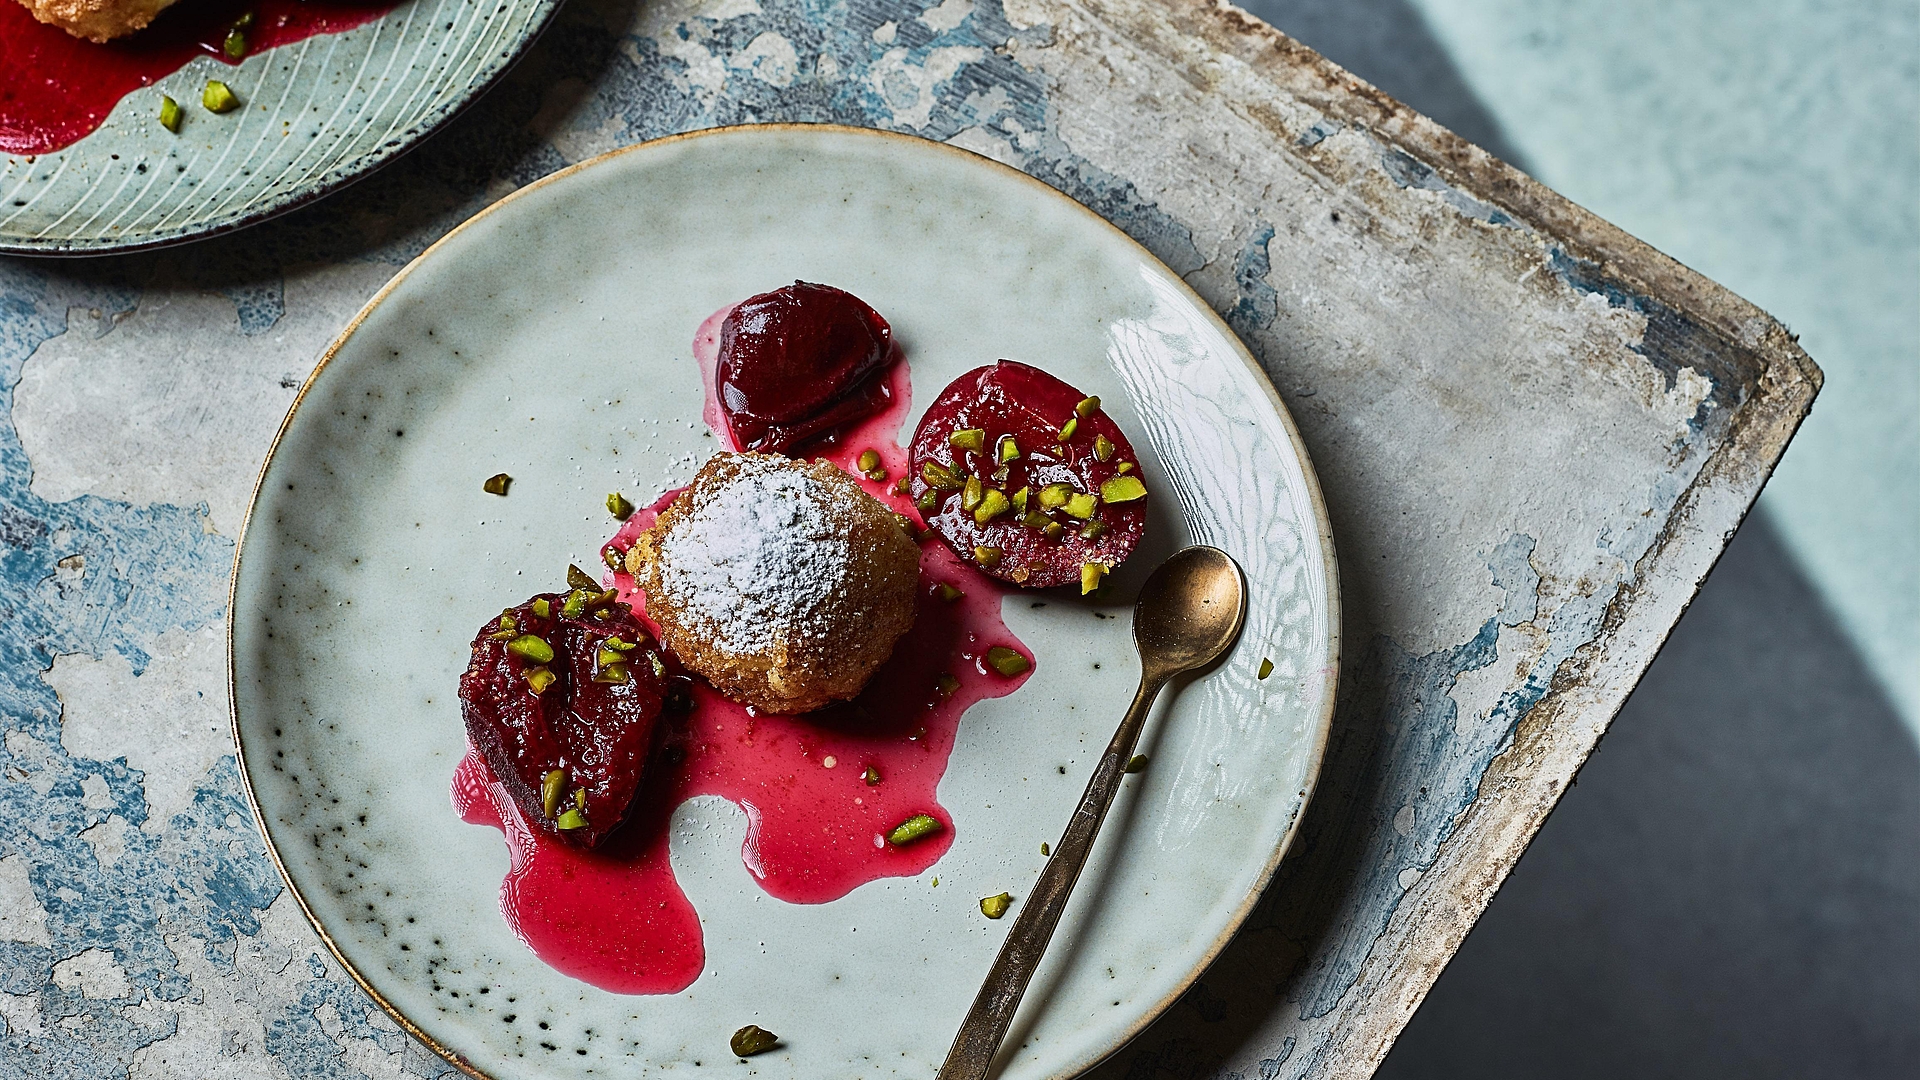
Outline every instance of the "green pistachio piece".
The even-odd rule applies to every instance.
[[[586,793],[584,788],[576,788],[573,792],[573,800],[576,807],[584,812],[586,805]]]
[[[620,651],[611,648],[604,642],[596,651],[596,661],[600,666],[623,663],[625,658]]]
[[[962,491],[961,508],[964,512],[972,512],[978,508],[984,496],[985,487],[979,478],[969,476]]]
[[[618,520],[625,521],[635,512],[635,506],[619,492],[611,492],[606,499],[606,506],[609,512]]]
[[[889,844],[899,847],[941,832],[944,827],[938,819],[926,814],[918,814],[902,822],[889,832],[886,839]]]
[[[508,494],[508,490],[513,478],[507,473],[500,473],[492,476],[483,482],[483,491],[489,494],[504,496]]]
[[[1067,420],[1061,428],[1055,440],[1060,443],[1065,443],[1071,440],[1076,432],[1079,418],[1076,416]]]
[[[1070,497],[1064,507],[1064,512],[1075,519],[1084,521],[1091,518],[1097,507],[1097,498],[1091,493],[1076,493]]]
[[[598,579],[588,574],[577,566],[570,564],[567,573],[567,581],[570,589],[579,590],[597,594],[600,590]]]
[[[232,111],[240,106],[240,100],[225,83],[217,80],[208,80],[203,91],[202,102],[204,108],[213,113],[222,114]]]
[[[1002,646],[993,646],[987,651],[986,658],[987,664],[1002,676],[1011,678],[1030,670],[1031,664],[1027,657],[1015,650]]]
[[[883,482],[888,479],[889,473],[883,468],[877,468],[864,473],[865,477],[871,481],[876,482]]]
[[[1050,845],[1043,841],[1040,845],[1040,853],[1043,857],[1050,856],[1051,852]]]
[[[964,594],[961,590],[950,584],[943,582],[936,586],[936,595],[944,602],[951,603],[961,598]]]
[[[248,11],[239,16],[231,25],[236,28],[243,29],[250,29],[254,24],[256,20],[256,15],[253,11]]]
[[[950,435],[949,442],[952,447],[959,449],[970,450],[976,453],[984,452],[986,434],[984,429],[972,429],[956,430]]]
[[[555,813],[566,784],[567,775],[564,770],[556,769],[547,772],[543,777],[542,788],[542,798],[545,817],[551,819]]]
[[[1053,510],[1062,507],[1074,493],[1070,485],[1063,483],[1051,483],[1042,488],[1038,496],[1039,507],[1043,510]]]
[[[926,483],[939,490],[958,490],[963,484],[953,471],[933,461],[922,463],[921,474]]]
[[[533,634],[524,634],[508,642],[506,648],[509,653],[536,664],[548,664],[554,659],[555,653],[547,641]]]
[[[750,1057],[773,1049],[779,1041],[778,1036],[755,1025],[750,1024],[736,1031],[730,1039],[730,1047],[735,1054],[742,1058]]]
[[[1030,496],[1030,490],[1029,486],[1023,486],[1012,495],[1011,502],[1014,514],[1023,517],[1028,513],[1028,504]]]
[[[909,492],[911,485],[911,478],[908,476],[902,476],[897,480],[893,486],[894,493],[903,495]]]
[[[540,598],[533,601],[531,605],[531,609],[536,616],[543,619],[551,617],[551,605],[549,600],[545,598]]]
[[[943,672],[936,676],[936,691],[942,699],[948,697],[958,689],[960,684],[958,679],[950,673]]]
[[[864,473],[870,473],[879,468],[881,464],[881,459],[877,451],[870,448],[861,452],[856,461],[857,468]]]
[[[991,566],[996,564],[1000,561],[1002,554],[1001,550],[995,547],[975,546],[972,551],[976,560],[981,566]]]
[[[1119,475],[1102,482],[1100,495],[1103,501],[1110,503],[1119,503],[1137,500],[1144,497],[1147,492],[1139,478],[1127,475]]]
[[[1009,509],[1011,505],[1010,501],[1004,493],[998,489],[987,489],[983,494],[978,506],[974,509],[973,514],[976,523],[984,525]]]
[[[915,506],[923,513],[931,513],[938,508],[940,500],[938,490],[930,488],[919,496],[915,501]]]
[[[1002,436],[997,445],[996,458],[1001,463],[1009,463],[1018,459],[1021,454],[1020,448],[1012,435]]]
[[[1109,527],[1104,522],[1097,520],[1092,520],[1080,529],[1079,536],[1083,539],[1092,540],[1097,539],[1109,531]]]
[[[1086,417],[1100,410],[1101,402],[1099,396],[1089,396],[1076,403],[1075,412],[1077,417]]]
[[[1121,462],[1117,468],[1119,474],[1124,475],[1132,471],[1135,467],[1132,462]]]
[[[1109,568],[1102,564],[1093,562],[1083,563],[1081,578],[1082,595],[1090,594],[1100,587],[1105,576],[1108,572]]]
[[[237,25],[230,28],[225,36],[222,46],[222,51],[229,59],[238,60],[242,59],[248,54],[248,40],[245,31]]]
[[[558,676],[545,666],[535,666],[525,671],[525,678],[531,690],[536,696],[540,695],[555,682]]]
[[[995,896],[985,897],[980,900],[980,909],[983,915],[990,919],[997,920],[1003,917],[1010,908],[1013,898],[1010,893],[1004,892]]]
[[[894,516],[897,522],[903,530],[910,536],[914,534],[917,528],[916,522],[905,514],[901,514],[896,512]]]
[[[556,828],[563,831],[568,831],[586,827],[587,820],[583,812],[578,808],[570,807],[559,815],[555,822]]]
[[[161,125],[172,133],[178,134],[182,126],[183,114],[178,102],[169,96],[162,94],[159,112],[159,121]]]
[[[996,486],[1004,486],[1008,481],[1010,477],[1010,468],[1007,466],[1001,466],[991,472],[990,476]]]
[[[1130,774],[1142,772],[1148,765],[1148,756],[1136,754],[1125,765],[1124,772]]]
[[[576,589],[569,592],[562,604],[561,616],[571,618],[576,618],[582,615],[586,610],[588,594],[581,590]]]
[[[1043,530],[1052,522],[1046,515],[1037,511],[1026,513],[1021,522],[1024,526],[1038,530]]]
[[[639,647],[639,642],[629,643],[616,636],[605,639],[602,643],[602,648],[617,650],[623,653],[633,651]]]
[[[869,786],[878,786],[882,781],[881,775],[874,765],[867,766],[862,775],[864,782]]]
[[[1274,663],[1268,658],[1263,658],[1259,666],[1257,674],[1257,679],[1264,680],[1268,678],[1272,673],[1274,669]]]
[[[1097,461],[1104,462],[1109,461],[1115,452],[1115,444],[1103,434],[1098,434],[1095,439],[1094,446],[1094,455]]]
[[[1064,533],[1064,527],[1061,523],[1049,520],[1042,530],[1046,538],[1050,540],[1059,540]]]

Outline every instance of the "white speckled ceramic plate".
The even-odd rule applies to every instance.
[[[35,255],[88,255],[163,246],[245,227],[328,194],[402,154],[465,106],[508,69],[551,19],[561,0],[403,0],[391,13],[349,31],[318,36],[249,56],[236,68],[203,57],[121,100],[99,129],[64,149],[32,157],[0,155],[0,252]],[[206,113],[197,104],[210,77],[228,82],[245,106],[223,117]],[[188,120],[179,135],[168,132],[155,119],[162,92],[182,103]]]
[[[800,907],[766,897],[740,862],[745,814],[718,798],[684,803],[673,820],[672,865],[703,922],[707,967],[688,991],[667,997],[615,996],[559,974],[534,957],[502,919],[497,895],[509,858],[498,831],[461,822],[449,806],[448,783],[465,745],[455,686],[473,629],[574,561],[590,566],[610,530],[605,491],[651,492],[684,482],[711,451],[689,342],[698,323],[725,303],[801,278],[851,289],[890,319],[912,365],[913,416],[959,372],[1002,356],[1030,361],[1101,397],[1139,449],[1154,508],[1148,543],[1114,580],[1125,597],[1164,554],[1195,541],[1228,549],[1248,572],[1251,601],[1245,636],[1223,666],[1166,694],[1142,746],[1153,765],[1128,782],[1011,1034],[1004,1077],[1070,1077],[1110,1054],[1172,1003],[1237,929],[1280,860],[1313,784],[1332,713],[1338,625],[1332,544],[1312,474],[1277,397],[1241,345],[1175,274],[1093,213],[1026,176],[960,150],[903,136],[828,127],[730,128],[637,146],[555,175],[496,205],[430,249],[367,306],[304,389],[262,474],[234,576],[231,652],[236,739],[261,822],[286,879],[343,962],[404,1023],[474,1074],[504,1078],[700,1075],[703,1067],[832,1080],[932,1076],[1008,925],[979,915],[979,897],[1030,887],[1137,680],[1126,608],[1008,599],[1006,621],[1037,654],[1035,678],[966,714],[939,798],[954,816],[956,844],[927,875],[872,882],[831,903]],[[735,1065],[726,1039],[750,1021],[783,1035],[784,1049]],[[499,470],[516,477],[508,499],[482,494],[481,479]]]

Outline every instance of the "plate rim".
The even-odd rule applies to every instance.
[[[247,539],[268,472],[308,392],[363,324],[412,274],[443,247],[507,205],[577,173],[624,156],[714,136],[751,137],[756,134],[831,134],[913,144],[916,150],[931,149],[1030,185],[1040,197],[1057,201],[1121,239],[1163,272],[1224,338],[1263,392],[1278,416],[1305,481],[1321,553],[1321,568],[1327,587],[1325,695],[1311,738],[1300,806],[1232,915],[1178,984],[1140,1013],[1098,1056],[1076,1071],[1050,1074],[1047,1080],[1068,1080],[1086,1074],[1120,1051],[1158,1020],[1205,974],[1265,895],[1278,868],[1293,845],[1318,788],[1339,691],[1343,626],[1337,559],[1329,516],[1317,474],[1295,422],[1270,379],[1238,335],[1188,282],[1124,230],[1069,195],[1016,168],[962,147],[901,132],[833,123],[781,122],[716,126],[662,136],[596,155],[526,184],[472,215],[410,260],[369,299],[325,349],[288,408],[257,473],[237,538],[227,592],[226,659],[229,721],[242,789],[269,858],[302,912],[343,971],[407,1033],[474,1080],[497,1080],[451,1047],[437,1040],[380,993],[349,959],[310,906],[282,860],[254,789],[241,730],[235,658],[238,588]]]
[[[510,47],[510,56],[491,73],[469,85],[464,94],[430,118],[410,136],[402,138],[397,146],[381,147],[360,156],[349,170],[330,180],[301,189],[283,200],[252,205],[244,212],[222,223],[169,235],[118,243],[102,239],[35,242],[0,234],[0,255],[58,260],[79,259],[146,252],[185,245],[228,235],[311,206],[377,173],[402,158],[457,119],[511,73],[551,26],[566,0],[534,0],[537,5],[529,31]],[[80,145],[96,133],[90,133],[54,154]]]

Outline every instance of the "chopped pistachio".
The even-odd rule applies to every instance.
[[[984,496],[985,488],[981,480],[976,476],[969,476],[962,491],[961,508],[964,512],[972,512],[980,506]]]
[[[987,652],[986,661],[994,670],[1004,677],[1014,677],[1028,670],[1032,666],[1027,657],[1015,650],[1002,646],[992,646]]]
[[[1110,460],[1116,449],[1115,445],[1105,434],[1098,434],[1095,439],[1094,446],[1094,454],[1097,461],[1104,462]]]
[[[578,589],[569,592],[562,604],[561,615],[568,618],[575,618],[580,616],[586,611],[587,593]]]
[[[498,630],[489,637],[493,640],[509,640],[518,635],[518,627],[516,622],[508,613],[502,613],[498,623]]]
[[[908,476],[902,476],[897,480],[893,486],[893,491],[897,494],[907,494],[911,486],[911,478]]]
[[[583,812],[578,807],[570,807],[560,814],[555,820],[556,829],[567,831],[586,827],[587,820]]]
[[[603,643],[596,651],[596,661],[600,666],[624,663],[625,658],[621,652],[610,647],[608,643]]]
[[[544,776],[542,784],[542,797],[545,816],[550,819],[555,813],[566,784],[567,775],[564,770],[557,769],[548,771]]]
[[[980,910],[987,918],[997,920],[1003,917],[1009,909],[1013,899],[1010,893],[1004,892],[995,896],[985,897],[980,900]]]
[[[231,25],[236,28],[243,29],[249,29],[254,25],[256,18],[254,11],[247,11],[240,15]]]
[[[913,519],[904,514],[895,512],[894,517],[902,529],[911,536],[917,530],[917,524]]]
[[[625,565],[625,553],[613,547],[608,547],[602,550],[602,561],[609,569],[617,571],[624,569]]]
[[[573,800],[576,807],[584,812],[586,805],[586,793],[584,788],[576,788],[573,792]]]
[[[1060,429],[1055,440],[1060,443],[1065,443],[1071,440],[1076,432],[1079,418],[1077,417],[1069,418]]]
[[[984,429],[973,428],[954,431],[950,436],[949,443],[953,448],[968,450],[978,453],[984,452],[986,434]]]
[[[1051,483],[1042,488],[1038,497],[1039,505],[1042,510],[1053,510],[1064,506],[1073,493],[1071,486],[1065,483]]]
[[[1119,474],[1124,475],[1132,471],[1135,467],[1132,462],[1121,462],[1117,468]]]
[[[1040,853],[1043,857],[1051,855],[1050,845],[1043,841],[1040,845]]]
[[[1004,486],[1008,481],[1010,477],[1010,467],[1004,465],[994,469],[990,476],[996,486]]]
[[[1046,538],[1050,540],[1059,540],[1064,533],[1064,527],[1061,523],[1054,521],[1048,521],[1042,530]]]
[[[774,1048],[778,1042],[778,1036],[755,1025],[750,1024],[736,1031],[730,1039],[730,1047],[737,1056],[744,1058],[763,1053]]]
[[[526,670],[525,675],[526,680],[533,693],[537,696],[543,693],[557,679],[557,675],[544,666],[537,666]]]
[[[551,617],[551,604],[547,598],[540,598],[532,601],[531,608],[536,616],[543,619]],[[503,624],[506,617],[503,616]]]
[[[1026,514],[1022,519],[1022,525],[1038,530],[1044,530],[1052,521],[1046,515],[1038,511],[1033,511]]]
[[[667,674],[667,669],[661,656],[657,653],[650,652],[648,655],[649,662],[654,674],[657,678],[664,678]]]
[[[633,651],[639,647],[639,642],[629,643],[616,636],[604,640],[602,644],[604,648],[618,650],[623,653]],[[643,639],[645,635],[640,635]]]
[[[1064,512],[1075,519],[1084,521],[1091,518],[1097,507],[1097,497],[1091,493],[1077,493],[1070,497],[1064,507]]]
[[[576,565],[569,564],[567,575],[567,582],[570,589],[586,591],[592,593],[597,593],[599,589],[598,579],[588,574]]]
[[[996,455],[998,461],[1002,463],[1009,463],[1018,459],[1021,453],[1019,446],[1012,435],[1002,436],[998,443]]]
[[[488,478],[483,484],[483,491],[486,493],[501,496],[507,495],[509,486],[512,482],[512,478],[509,474],[499,473]],[[163,111],[163,123],[165,123]]]
[[[863,473],[870,473],[879,468],[881,464],[880,455],[874,450],[870,448],[861,452],[856,463],[858,469]]]
[[[1133,501],[1144,497],[1147,492],[1138,477],[1121,475],[1110,478],[1102,483],[1100,495],[1103,501],[1110,503],[1117,503]]]
[[[999,548],[984,546],[974,546],[973,551],[974,557],[979,564],[985,566],[991,566],[996,564],[1001,560],[1002,553]]]
[[[1147,766],[1149,758],[1145,755],[1135,754],[1125,765],[1124,772],[1130,774],[1142,772]]]
[[[625,521],[635,512],[635,506],[619,492],[609,493],[606,499],[606,506],[609,512],[618,520]]]
[[[159,121],[162,126],[171,132],[177,134],[180,130],[182,125],[183,113],[177,101],[169,96],[162,94],[159,112]]]
[[[610,589],[603,591],[596,590],[587,597],[587,606],[591,609],[604,609],[610,607],[617,598],[617,590]]]
[[[530,634],[524,634],[508,642],[506,648],[509,653],[536,664],[550,663],[556,654],[548,642],[538,636]]]
[[[883,468],[877,468],[864,473],[865,477],[871,481],[876,482],[883,482],[888,479],[889,473]]]
[[[1004,493],[998,489],[986,489],[980,502],[973,512],[976,523],[984,525],[1010,508],[1010,501]]]
[[[1102,405],[1099,396],[1089,396],[1079,401],[1075,407],[1076,417],[1086,417],[1098,411]]]
[[[938,819],[926,814],[918,814],[902,822],[889,832],[886,838],[887,843],[899,847],[941,832],[944,827]]]
[[[227,31],[222,44],[222,51],[227,58],[235,60],[243,59],[247,55],[249,46],[248,39],[244,29],[236,24]]]
[[[960,480],[953,471],[930,460],[922,464],[921,474],[926,483],[937,489],[944,490],[953,490],[962,487]]]
[[[1274,665],[1270,658],[1263,658],[1259,666],[1256,679],[1265,680],[1273,673]]]
[[[1109,568],[1102,564],[1094,562],[1083,563],[1081,577],[1081,585],[1082,595],[1090,594],[1100,587]]]
[[[1080,529],[1079,536],[1083,539],[1092,540],[1097,539],[1109,531],[1109,527],[1104,522],[1097,520],[1092,520]]]
[[[1030,487],[1023,486],[1014,493],[1011,499],[1011,503],[1015,514],[1024,517],[1027,512],[1028,503],[1030,496]]]
[[[923,513],[932,513],[939,505],[940,499],[937,489],[929,488],[916,499],[915,506]]]
[[[203,91],[202,104],[208,111],[218,114],[229,112],[239,107],[241,103],[238,98],[225,83],[217,80],[208,80]]]
[[[936,691],[941,698],[947,698],[958,689],[960,684],[958,679],[950,673],[942,672],[935,678]]]
[[[936,586],[936,595],[944,602],[951,603],[961,598],[964,594],[961,590],[950,584],[943,582]]]
[[[868,786],[878,786],[882,781],[881,775],[875,766],[868,764],[861,777]]]

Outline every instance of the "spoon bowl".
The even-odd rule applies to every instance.
[[[1143,665],[1143,677],[1157,671],[1164,677],[1205,666],[1223,655],[1239,637],[1247,604],[1242,573],[1231,558],[1217,548],[1198,546],[1180,550],[1154,571],[1143,588],[1135,607],[1133,634]]]

